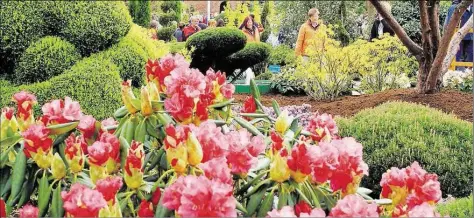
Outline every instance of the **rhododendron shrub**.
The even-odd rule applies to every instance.
[[[337,217],[420,216],[424,214],[438,216],[433,205],[441,198],[440,186],[436,175],[425,172],[417,162],[403,169],[391,168],[381,179],[382,192],[379,200],[369,197],[370,190],[359,186],[361,179],[370,173],[363,159],[363,146],[352,137],[339,138],[337,124],[330,114],[315,114],[304,129],[297,117],[290,116],[288,111],[281,111],[277,103],[272,104],[276,119],[264,113],[258,89],[251,81],[251,95],[245,101],[241,111],[232,111],[234,86],[227,83],[224,72],[207,71],[204,75],[195,69],[191,69],[183,57],[170,55],[158,60],[149,60],[146,65],[147,81],[136,96],[131,88],[131,80],[120,84],[123,104],[110,118],[101,121],[81,111],[80,103],[66,96],[62,99],[54,99],[42,106],[42,114],[36,115],[32,112],[37,100],[34,94],[22,91],[12,96],[17,108],[2,108],[0,144],[1,142],[0,173],[9,180],[10,187],[0,197],[0,213],[10,215],[17,209],[21,217],[53,216],[58,217],[170,217],[234,217],[238,216],[279,217]],[[1,180],[2,188],[7,180]]]

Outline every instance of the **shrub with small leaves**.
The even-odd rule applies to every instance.
[[[58,37],[47,36],[30,45],[20,58],[15,69],[15,79],[17,83],[25,84],[44,81],[52,77],[60,74],[71,67],[81,57],[74,45]]]
[[[455,199],[455,200],[449,202],[445,202],[441,204],[438,204],[437,209],[440,214],[444,216],[456,217],[460,218],[464,218],[473,217],[473,198],[472,194],[468,197]]]
[[[157,31],[158,39],[163,41],[168,42],[172,41],[174,39],[173,35],[176,29],[176,27],[170,26],[168,27],[164,27]]]

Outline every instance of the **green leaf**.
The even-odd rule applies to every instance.
[[[7,200],[10,202],[9,206],[13,206],[13,202],[15,198],[18,194],[19,195],[20,191],[23,186],[24,178],[25,180],[26,164],[27,160],[25,155],[23,151],[23,149],[20,149],[17,154],[14,165],[12,175],[11,189],[10,198]]]
[[[52,146],[53,148],[59,145],[65,141],[66,139],[73,131],[69,131],[65,133],[60,135],[61,136],[56,137],[56,139],[54,141]]]
[[[279,190],[278,205],[278,209],[279,211],[282,207],[287,205],[288,203],[289,194],[288,190],[286,190],[283,186],[283,184],[280,184],[279,186]]]
[[[247,211],[239,201],[235,199],[236,205],[236,209],[237,209],[245,214],[247,214]]]
[[[58,135],[66,133],[76,128],[79,123],[79,121],[74,121],[76,122],[72,122],[60,124],[47,126],[46,128],[50,130],[50,135]]]
[[[30,198],[35,187],[36,181],[36,172],[37,168],[34,167],[29,169],[29,172],[27,181],[25,181],[25,185],[23,188],[22,195],[17,205],[20,207],[24,205]]]
[[[226,101],[221,102],[208,106],[208,108],[222,108],[230,104],[234,101],[234,98],[232,98]]]
[[[48,207],[49,201],[51,194],[51,190],[47,176],[44,170],[43,176],[40,180],[39,182],[38,195],[38,206],[39,212],[38,216],[41,217],[43,217]]]
[[[276,189],[272,189],[272,191],[266,195],[265,199],[263,201],[257,214],[257,217],[266,217],[269,210],[270,211],[272,208],[274,196],[274,190]]]
[[[16,133],[16,134],[10,137],[6,138],[1,141],[0,142],[0,146],[1,148],[5,148],[10,147],[16,144],[21,141],[22,137],[19,133]]]
[[[156,129],[155,128],[156,125],[154,125],[153,126],[152,121],[149,120],[151,119],[146,119],[146,124],[145,122],[146,127],[146,131],[148,134],[149,135],[157,139],[159,139],[160,138],[158,134]]]
[[[124,137],[120,136],[119,138],[120,146],[120,151],[121,167],[123,171],[126,161],[126,159],[128,155],[128,151],[130,146],[126,139]]]
[[[162,205],[164,196],[162,193],[160,200],[158,204],[155,212],[155,216],[153,217],[159,218],[166,217],[170,217],[171,213],[171,211],[167,209],[167,208]]]
[[[256,100],[260,100],[260,92],[256,83],[254,79],[251,79],[250,82],[250,90],[252,95]]]
[[[117,119],[121,118],[127,115],[128,113],[128,111],[125,106],[123,106],[121,107],[115,111],[114,116]]]
[[[56,189],[54,189],[53,194],[52,201],[51,210],[50,210],[52,217],[63,217],[64,213],[63,205],[63,201],[61,195],[61,183],[58,183],[58,185]]]
[[[234,117],[234,120],[240,125],[244,128],[245,128],[251,133],[254,135],[261,136],[263,136],[263,134],[254,126],[249,123],[245,120],[239,117]]]
[[[267,114],[255,113],[241,113],[238,115],[245,117],[260,118],[265,118],[269,116]]]
[[[243,197],[246,198],[254,194],[261,186],[271,183],[271,181],[268,177],[268,179],[266,179],[262,181],[255,186],[253,186],[252,190],[251,190]],[[249,183],[253,183],[258,181],[260,180],[254,179]],[[239,193],[241,190],[244,190],[242,187],[240,191],[239,189]],[[256,179],[258,177],[257,175]]]
[[[6,149],[7,150],[1,152],[0,161],[0,169],[5,167],[6,164],[9,158],[9,154],[11,150],[12,150],[14,146],[10,146],[10,147]]]
[[[255,213],[257,208],[259,207],[266,192],[266,187],[268,186],[263,186],[259,188],[259,191],[254,194],[250,196],[249,201],[248,201],[246,210],[247,210],[246,216],[249,217],[250,217]]]
[[[272,106],[276,115],[277,118],[279,116],[281,112],[280,107],[276,100],[272,99]]]

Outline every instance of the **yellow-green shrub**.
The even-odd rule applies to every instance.
[[[473,217],[473,198],[472,194],[468,197],[455,199],[454,201],[438,204],[437,209],[437,210],[441,215],[446,216],[461,218],[464,218]]]
[[[361,91],[368,93],[379,92],[387,89],[400,88],[406,88],[410,87],[410,82],[408,76],[412,76],[417,71],[417,60],[410,54],[408,50],[397,37],[386,35],[380,39],[375,39],[371,42],[360,39],[348,46],[349,49],[352,53],[352,55],[357,57],[357,64],[356,68],[362,79],[361,87]]]

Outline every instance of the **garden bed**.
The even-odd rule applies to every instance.
[[[472,94],[451,90],[445,90],[438,93],[429,95],[419,94],[413,89],[396,89],[369,95],[353,96],[347,96],[339,98],[334,101],[317,101],[312,99],[308,96],[285,96],[278,94],[267,94],[262,96],[262,103],[266,106],[271,106],[271,98],[276,99],[280,106],[293,105],[301,105],[305,103],[312,105],[311,110],[329,113],[342,116],[351,116],[363,109],[374,107],[388,101],[402,101],[418,103],[442,110],[447,113],[453,113],[462,119],[472,122],[473,120],[473,111]],[[236,100],[242,103],[247,95],[243,94],[235,95]]]

